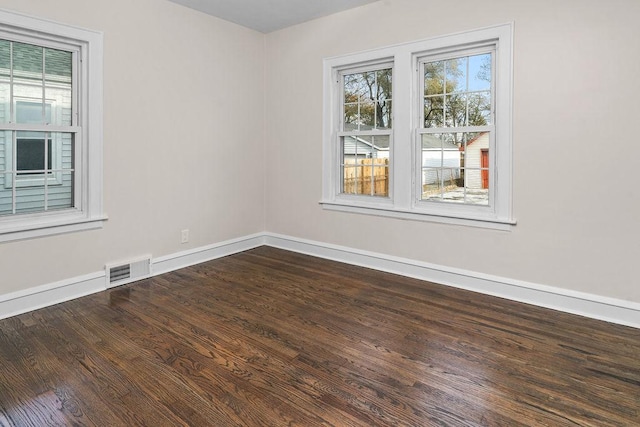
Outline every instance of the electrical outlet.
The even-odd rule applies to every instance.
[[[185,229],[181,231],[181,243],[183,244],[188,242],[189,240],[189,230],[187,229]]]

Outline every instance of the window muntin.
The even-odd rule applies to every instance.
[[[487,48],[475,49],[467,54],[458,52],[450,57],[439,55],[435,58],[428,56],[419,59],[421,82],[422,104],[419,134],[420,184],[418,199],[422,201],[463,204],[488,207],[491,203],[490,182],[491,166],[489,145],[494,132],[493,87],[493,46]]]
[[[340,71],[341,91],[341,131],[338,135],[340,152],[340,194],[362,196],[389,197],[389,171],[392,122],[392,98],[393,70],[390,64],[379,65],[357,70],[352,69]]]

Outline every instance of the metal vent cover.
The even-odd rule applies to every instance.
[[[120,263],[109,264],[105,266],[106,276],[106,287],[108,288],[121,285],[145,278],[150,276],[150,272],[151,256],[146,256],[140,258]]]

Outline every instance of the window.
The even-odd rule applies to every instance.
[[[105,218],[102,212],[102,35],[97,33],[22,15],[0,11],[0,241],[12,240],[99,227]]]
[[[339,134],[341,150],[340,170],[341,174],[341,193],[368,196],[389,196],[389,154],[392,123],[392,100],[391,96],[392,86],[392,69],[387,65],[375,67],[368,67],[362,70],[346,70],[340,73],[340,79],[342,83],[342,121]]]
[[[323,206],[328,209],[504,229],[515,223],[511,216],[511,24],[489,28],[326,59],[324,65]]]

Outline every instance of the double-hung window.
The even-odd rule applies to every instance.
[[[341,115],[340,130],[338,134],[340,150],[340,190],[342,194],[389,197],[389,162],[392,122],[392,79],[393,71],[390,64],[377,64],[373,66],[367,66],[363,68],[342,70],[340,74]]]
[[[8,12],[0,11],[0,241],[12,240],[99,227],[105,218],[102,212],[102,116],[102,34]]]
[[[327,59],[324,63],[323,206],[329,209],[404,218],[506,229],[514,223],[511,210],[511,24],[477,30]]]

